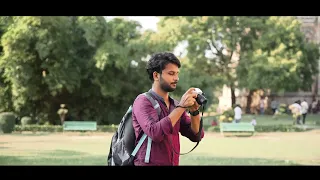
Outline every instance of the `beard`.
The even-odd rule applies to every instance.
[[[160,77],[160,87],[163,91],[168,92],[173,92],[176,88],[175,87],[171,87],[171,84],[177,84],[177,82],[173,83],[169,83],[165,81],[162,77],[161,75]]]

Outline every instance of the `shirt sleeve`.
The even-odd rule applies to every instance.
[[[196,135],[194,132],[191,128],[191,120],[190,115],[189,117],[185,111],[181,117],[180,126],[180,131],[181,135],[186,137],[193,142],[197,142],[199,141],[198,136],[199,138],[199,133],[201,133],[200,140],[204,137],[204,131],[202,126],[201,132],[200,130]]]
[[[139,95],[136,99],[133,105],[133,114],[139,125],[142,129],[152,140],[156,142],[160,142],[164,139],[164,135],[167,135],[172,134],[173,129],[171,121],[171,119],[167,116],[161,119],[159,117],[157,111],[153,107],[151,102],[143,95]]]

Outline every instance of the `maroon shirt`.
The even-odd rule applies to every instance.
[[[135,166],[160,165],[164,166],[173,165],[179,165],[179,154],[176,154],[172,149],[173,147],[177,153],[180,153],[180,146],[179,131],[183,137],[184,136],[194,142],[197,142],[198,135],[193,132],[191,128],[191,118],[184,112],[173,128],[170,120],[168,116],[175,108],[179,102],[169,97],[170,104],[169,111],[162,97],[156,94],[154,91],[150,90],[153,96],[158,102],[160,106],[161,110],[160,118],[158,115],[156,109],[154,109],[150,101],[142,94],[138,96],[135,100],[133,104],[132,116],[133,122],[133,126],[135,131],[136,139],[136,145],[144,132],[153,140],[152,143],[150,157],[150,162],[146,164],[144,161],[146,153],[147,138],[143,143],[136,155],[134,162]],[[201,140],[204,136],[204,131],[202,128],[201,133]],[[171,145],[170,141],[172,135],[172,145]]]

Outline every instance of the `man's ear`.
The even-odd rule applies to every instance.
[[[158,72],[154,71],[153,74],[154,81],[159,81],[160,77],[160,74]]]

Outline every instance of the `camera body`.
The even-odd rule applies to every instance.
[[[207,103],[207,99],[204,95],[204,94],[199,88],[195,88],[195,92],[198,94],[196,98],[196,100],[199,105],[203,105]]]

